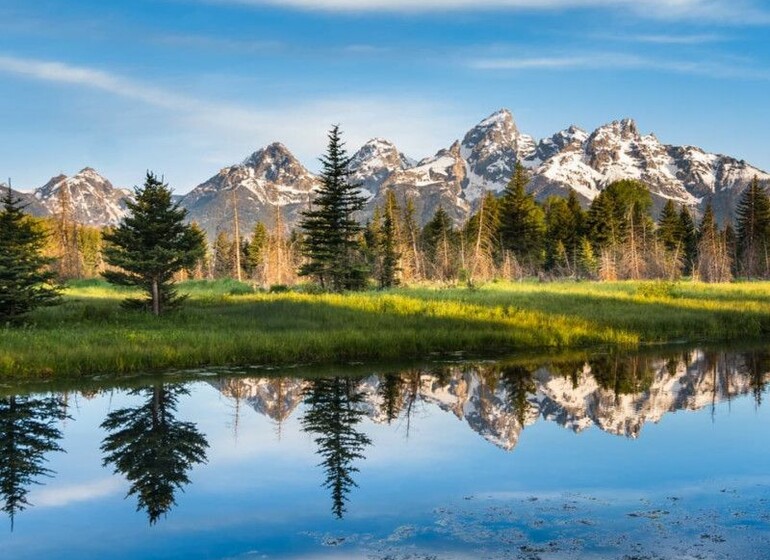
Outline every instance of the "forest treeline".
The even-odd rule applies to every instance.
[[[422,228],[417,222],[414,201],[389,191],[366,225],[351,228],[350,236],[358,285],[373,282],[382,287],[428,281],[470,284],[498,279],[519,279],[524,277],[617,280],[693,278],[708,282],[724,282],[736,277],[770,278],[770,197],[756,179],[742,193],[733,221],[720,228],[709,204],[698,221],[686,207],[667,202],[656,222],[652,214],[652,199],[645,185],[632,179],[613,182],[596,197],[587,209],[582,208],[574,190],[566,197],[552,196],[540,204],[525,190],[529,179],[526,169],[517,164],[512,180],[500,195],[487,191],[468,220],[458,227],[441,206]],[[209,251],[194,267],[180,272],[177,279],[205,279],[228,278],[251,281],[261,286],[294,285],[300,278],[299,273],[308,267],[307,229],[289,229],[279,208],[275,210],[270,224],[259,222],[249,231],[221,230],[207,244]],[[98,277],[107,267],[103,257],[105,229],[76,224],[66,188],[59,192],[60,213],[38,221],[48,234],[46,253],[55,259],[54,268],[62,279]]]

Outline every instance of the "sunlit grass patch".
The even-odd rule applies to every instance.
[[[634,347],[645,343],[675,341],[711,341],[759,338],[770,332],[770,283],[714,285],[624,282],[494,283],[475,289],[428,286],[345,294],[313,294],[301,291],[269,293],[235,281],[186,282],[178,288],[189,297],[183,308],[160,318],[121,308],[120,300],[137,292],[115,288],[98,281],[78,282],[66,289],[64,305],[36,311],[25,328],[3,330],[0,340],[0,375],[69,375],[130,372],[217,365],[316,363],[421,358],[435,352],[508,353],[522,350],[580,348],[601,346]]]

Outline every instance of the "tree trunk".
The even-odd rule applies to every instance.
[[[160,314],[160,303],[159,284],[157,279],[153,279],[152,284],[152,307],[154,315],[159,316]]]

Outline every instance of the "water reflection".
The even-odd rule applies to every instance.
[[[324,470],[326,487],[331,491],[332,503],[332,511],[337,518],[342,518],[346,510],[345,506],[351,488],[357,486],[352,475],[359,470],[353,464],[355,460],[364,459],[363,451],[372,443],[367,436],[356,428],[366,414],[362,407],[364,395],[359,386],[360,380],[347,377],[318,378],[310,382],[305,397],[306,412],[302,420],[303,429],[313,436],[314,443],[318,446],[317,452],[322,458],[320,465]]]
[[[139,406],[123,408],[109,413],[101,428],[109,432],[101,447],[104,454],[103,466],[114,465],[114,473],[120,473],[131,483],[128,495],[137,495],[137,510],[145,510],[152,525],[175,504],[174,493],[189,483],[188,472],[193,466],[206,461],[207,439],[197,430],[195,423],[179,421],[174,417],[179,397],[188,395],[189,391],[182,385],[158,385],[149,388],[134,390],[130,394],[144,397],[145,402]]]
[[[616,354],[560,359],[520,359],[498,362],[440,364],[380,374],[297,377],[218,377],[207,382],[235,404],[237,430],[242,406],[271,419],[281,433],[282,426],[295,415],[300,429],[309,435],[319,457],[324,487],[329,490],[333,517],[344,517],[362,463],[374,444],[363,421],[409,433],[412,426],[422,418],[420,412],[429,408],[457,416],[474,432],[501,449],[511,452],[517,445],[523,430],[539,421],[552,422],[578,433],[592,427],[628,438],[638,438],[646,422],[657,422],[668,412],[714,407],[721,400],[752,394],[758,407],[770,375],[770,351],[732,352],[689,350],[663,354],[627,356]],[[190,396],[191,383],[157,384],[128,391],[127,396],[140,402],[109,412],[100,427],[108,433],[100,446],[104,465],[129,481],[129,493],[153,525],[174,508],[176,493],[190,483],[191,470],[207,461],[208,441],[195,422],[177,419],[178,405]],[[67,416],[60,396],[16,396],[0,398],[0,490],[4,510],[11,520],[28,505],[29,486],[54,473],[45,466],[47,455],[62,450],[60,422]],[[93,385],[80,391],[83,396],[94,396]]]
[[[12,396],[0,399],[0,495],[3,501],[3,511],[9,516],[12,530],[16,514],[30,505],[27,498],[31,484],[40,483],[40,477],[52,477],[55,473],[45,466],[48,453],[63,451],[59,444],[63,434],[56,424],[66,418],[66,408],[62,399],[55,397],[38,398],[19,396]]]

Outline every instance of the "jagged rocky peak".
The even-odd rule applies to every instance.
[[[498,192],[502,190],[510,179],[516,159],[525,159],[532,156],[536,150],[536,144],[533,138],[519,131],[509,110],[501,109],[483,120],[466,134],[461,145],[461,154],[467,163],[469,172],[468,182],[465,192],[466,198],[471,201],[478,199],[485,191],[490,190]]]
[[[581,150],[583,145],[587,140],[589,136],[584,130],[574,125],[562,130],[547,138],[543,139],[538,143],[536,152],[529,158],[523,162],[529,166],[535,166],[563,151],[568,149]]]
[[[350,166],[353,181],[361,184],[361,193],[370,200],[378,195],[382,184],[395,173],[411,167],[416,163],[399,151],[395,144],[382,138],[374,138],[363,145],[351,158]]]
[[[243,161],[242,166],[253,169],[253,177],[273,182],[280,183],[284,182],[288,179],[309,175],[309,173],[289,150],[281,142],[275,142],[251,154]]]
[[[290,224],[296,223],[301,209],[307,207],[313,190],[318,186],[318,178],[307,170],[283,144],[276,142],[256,151],[239,164],[223,168],[215,175],[185,195],[179,204],[188,210],[188,220],[197,222],[206,232],[211,241],[219,230],[232,231],[236,206],[242,231],[249,231],[257,220],[269,225],[273,223],[275,212],[280,209],[283,219]]]
[[[62,210],[62,201],[69,199],[73,219],[81,224],[97,226],[118,224],[127,213],[126,201],[130,198],[131,193],[124,189],[115,188],[112,183],[91,167],[86,167],[71,177],[61,174],[50,179],[46,184],[35,191],[35,198],[48,214],[59,214]]]
[[[403,169],[410,167],[414,165],[414,161],[409,158],[399,151],[395,144],[387,140],[380,138],[374,138],[365,143],[354,155],[351,159],[351,169],[358,170],[365,166],[371,168],[386,166]]]

